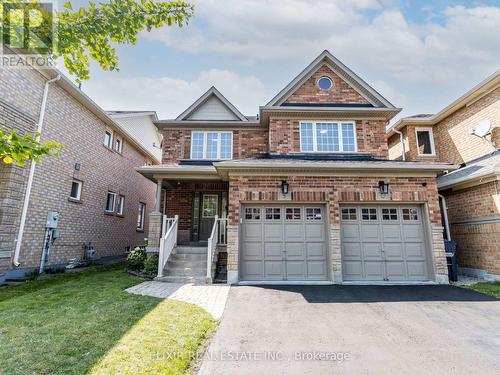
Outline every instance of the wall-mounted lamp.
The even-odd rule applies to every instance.
[[[288,194],[289,190],[289,183],[288,185],[287,181],[283,180],[281,184],[281,190],[284,195]]]
[[[383,181],[379,181],[378,186],[379,184],[379,189],[381,194],[388,194],[389,192],[389,184],[388,184]]]

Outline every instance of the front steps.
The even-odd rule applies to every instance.
[[[206,280],[207,258],[207,247],[183,246],[179,246],[174,249],[175,253],[172,253],[164,269],[164,276],[155,278],[155,280],[160,281],[176,283],[191,283],[204,284],[208,281]]]

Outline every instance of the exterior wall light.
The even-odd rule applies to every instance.
[[[283,180],[281,183],[281,188],[282,194],[286,195],[287,193],[288,195],[289,189],[289,185],[287,181]]]
[[[383,181],[379,181],[378,186],[379,184],[379,190],[381,194],[385,195],[389,193],[389,184],[388,184]]]

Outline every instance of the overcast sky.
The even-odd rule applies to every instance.
[[[186,28],[168,27],[141,35],[137,45],[118,47],[121,71],[112,74],[93,67],[91,81],[83,83],[83,90],[106,110],[156,110],[161,118],[175,118],[213,84],[245,115],[257,115],[259,105],[264,105],[326,48],[395,105],[403,108],[402,116],[420,113],[435,113],[500,68],[500,1],[394,0],[195,0],[195,16]],[[73,5],[86,4],[86,0],[78,0]]]

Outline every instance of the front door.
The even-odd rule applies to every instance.
[[[202,193],[200,201],[200,212],[199,241],[207,241],[210,236],[213,226],[215,217],[219,211],[219,194],[211,193]]]

